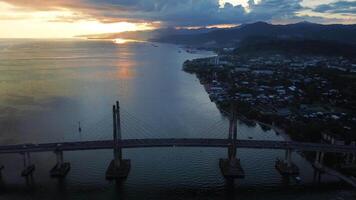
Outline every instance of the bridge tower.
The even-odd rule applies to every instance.
[[[117,100],[116,105],[113,105],[113,152],[114,158],[111,162],[106,172],[106,178],[110,180],[116,179],[116,180],[120,179],[124,179],[127,177],[130,170],[130,160],[126,159],[122,159],[122,153],[121,142],[122,138],[121,131],[120,109],[119,103]]]
[[[228,153],[228,158],[226,159],[221,158],[219,161],[219,166],[221,170],[223,176],[228,179],[240,178],[244,178],[245,174],[243,168],[242,168],[240,163],[240,159],[236,158],[236,152],[237,146],[236,148],[237,136],[237,118],[236,107],[234,103],[231,103],[231,109],[229,121],[229,133],[228,138],[229,142]]]

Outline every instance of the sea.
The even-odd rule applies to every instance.
[[[112,106],[116,101],[120,102],[120,111],[122,135],[123,139],[162,138],[227,138],[229,123],[209,97],[204,88],[195,75],[181,71],[184,60],[214,56],[215,52],[205,51],[187,51],[185,47],[169,44],[141,42],[116,43],[110,40],[61,39],[0,39],[0,145],[45,143],[52,142],[87,141],[113,139]],[[36,168],[31,181],[20,176],[23,165],[23,156],[19,154],[0,154],[0,164],[4,166],[0,183],[0,199],[58,199],[62,200],[115,199],[237,199],[299,199],[354,199],[355,195],[349,187],[335,178],[323,175],[320,182],[315,180],[313,168],[300,152],[293,152],[293,161],[300,169],[300,184],[293,179],[284,179],[274,167],[276,158],[284,156],[285,152],[281,150],[237,149],[237,155],[246,174],[244,179],[237,179],[233,184],[222,177],[218,163],[220,158],[228,158],[227,149],[217,148],[179,147],[161,148],[123,149],[123,158],[131,160],[131,168],[128,178],[123,181],[106,181],[105,172],[113,156],[112,150],[99,150],[64,152],[64,160],[71,163],[71,169],[65,179],[52,179],[48,173],[57,161],[54,152],[31,153],[31,161]],[[287,140],[286,136],[273,130],[265,130],[258,124],[251,126],[239,120],[238,127],[238,139],[275,140]]]

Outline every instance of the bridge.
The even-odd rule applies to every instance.
[[[287,141],[256,140],[238,140],[232,141],[228,139],[190,138],[162,138],[158,139],[123,139],[118,142],[117,147],[120,148],[143,148],[166,147],[205,147],[226,148],[231,146],[235,146],[235,148],[258,149],[280,149],[285,150],[308,151],[330,153],[356,153],[356,146],[350,146],[330,144],[306,143]],[[70,151],[87,150],[110,149],[114,149],[114,144],[113,140],[100,140],[98,141],[85,141],[73,142],[53,143],[31,144],[23,144],[0,146],[0,154],[35,152]]]
[[[121,132],[120,109],[118,101],[113,107],[113,140],[104,140],[84,141],[29,144],[6,145],[0,146],[0,154],[23,154],[24,168],[21,175],[25,177],[30,177],[35,169],[35,165],[31,163],[31,158],[29,154],[39,152],[54,152],[57,157],[57,162],[50,172],[50,176],[64,178],[70,169],[70,162],[64,162],[63,156],[63,152],[68,151],[111,149],[113,150],[113,159],[110,163],[106,173],[106,179],[123,179],[128,176],[131,166],[130,160],[123,158],[122,149],[129,148],[145,148],[168,147],[193,147],[216,148],[225,148],[229,151],[226,159],[220,159],[219,165],[222,175],[226,178],[232,179],[237,178],[243,178],[245,174],[236,155],[236,149],[242,148],[249,149],[278,149],[286,151],[285,158],[276,160],[275,168],[284,176],[294,176],[299,174],[299,169],[292,161],[292,151],[316,152],[314,166],[318,166],[319,171],[326,168],[323,165],[324,153],[339,153],[356,154],[356,146],[351,146],[331,144],[309,143],[290,141],[252,140],[245,140],[237,139],[237,116],[235,111],[230,117],[228,139],[208,138],[170,138],[148,139],[121,139]],[[356,181],[340,173],[332,173],[334,175],[356,187]],[[4,167],[0,166],[0,173]]]

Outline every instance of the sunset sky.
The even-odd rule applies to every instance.
[[[216,0],[105,0],[99,1],[93,0],[0,0],[0,38],[68,38],[80,35],[154,29],[162,27],[201,27],[231,24],[230,25],[263,21],[274,23],[290,23],[304,20],[323,24],[338,23],[351,24],[356,22],[356,1],[318,0]]]

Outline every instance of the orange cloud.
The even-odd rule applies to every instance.
[[[93,13],[83,11],[89,8],[80,4],[74,4],[69,1],[44,1],[32,0],[36,3],[27,3],[31,1],[19,0],[21,1],[11,1],[11,4],[2,2],[0,0],[0,38],[64,38],[73,37],[78,35],[89,34],[110,33],[128,31],[145,30],[154,28],[148,23],[132,23],[118,19],[109,23],[102,20]],[[71,9],[64,7],[71,3]],[[73,5],[79,8],[77,9],[73,9]],[[96,12],[93,9],[92,12]]]

